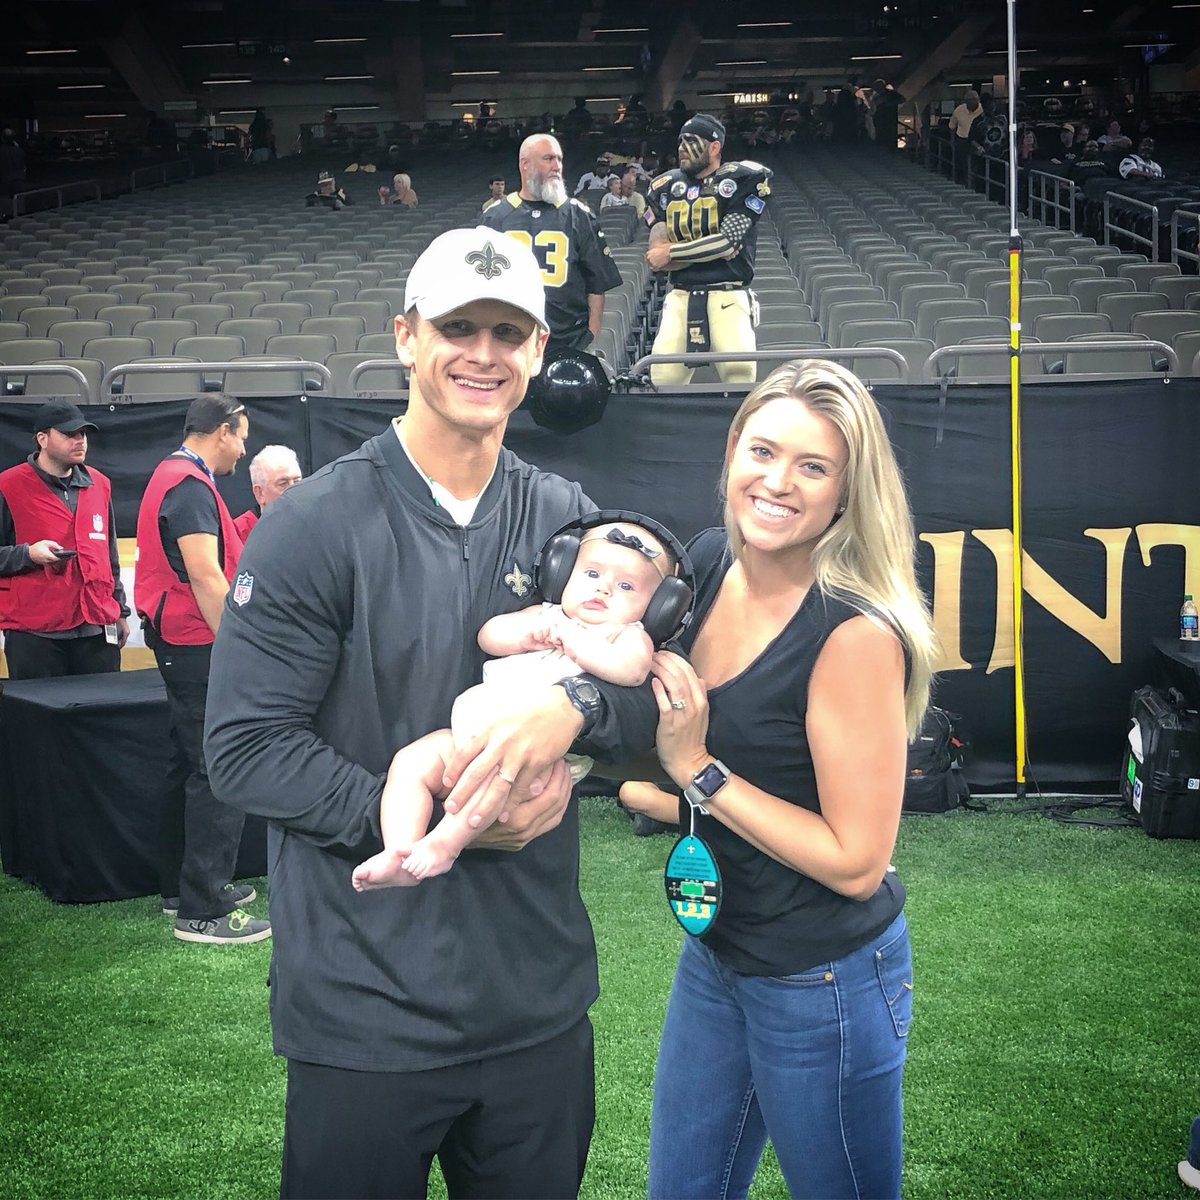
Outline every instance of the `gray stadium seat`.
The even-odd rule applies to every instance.
[[[1166,296],[1160,293],[1130,292],[1126,293],[1100,296],[1097,301],[1097,311],[1109,315],[1115,332],[1130,332],[1132,320],[1136,313],[1169,309],[1169,302]]]
[[[282,332],[280,323],[277,319],[241,317],[220,322],[217,327],[217,335],[229,335],[243,337],[247,350],[247,356],[261,356],[264,352],[267,339]]]
[[[83,358],[83,348],[90,339],[112,335],[110,322],[98,320],[66,320],[51,325],[44,336],[60,341],[63,355],[68,358]]]

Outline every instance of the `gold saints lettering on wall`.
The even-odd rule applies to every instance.
[[[1135,533],[1144,566],[1151,566],[1152,552],[1160,546],[1180,546],[1184,553],[1183,593],[1200,594],[1200,525],[1149,523],[1132,528],[1084,529],[1083,535],[1100,543],[1104,553],[1105,604],[1102,614],[1094,611],[1073,595],[1026,551],[1023,555],[1023,591],[1063,624],[1087,640],[1113,664],[1121,663],[1122,599],[1126,553],[1130,534]],[[962,655],[962,574],[968,531],[919,534],[920,540],[930,546],[934,560],[932,609],[941,649],[936,671],[970,670],[972,666]],[[1006,529],[971,529],[969,536],[989,551],[995,563],[995,628],[987,673],[1015,664],[1012,607],[1012,533]]]

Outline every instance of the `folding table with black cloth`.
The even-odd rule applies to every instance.
[[[182,787],[182,772],[174,767],[164,686],[157,670],[3,683],[0,699],[0,854],[5,872],[38,886],[51,899],[62,902],[97,902],[159,893],[164,841],[161,825],[173,789]],[[239,854],[237,878],[265,874],[265,821],[248,817]]]

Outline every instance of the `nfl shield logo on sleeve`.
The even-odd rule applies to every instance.
[[[232,597],[235,604],[242,607],[250,600],[254,581],[251,573],[244,573],[236,576]]]

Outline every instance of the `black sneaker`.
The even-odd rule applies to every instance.
[[[188,919],[176,918],[173,936],[184,941],[211,944],[226,944],[258,942],[269,938],[272,932],[270,922],[254,918],[243,910],[238,909],[218,919]]]
[[[656,820],[638,812],[633,818],[634,832],[635,836],[640,837],[654,836],[660,834],[669,833],[678,834],[679,830],[677,825]]]
[[[229,883],[223,886],[222,892],[231,912],[253,901],[258,897],[256,891],[250,884],[239,884]],[[180,903],[179,897],[162,897],[162,910],[165,915],[177,916]]]

